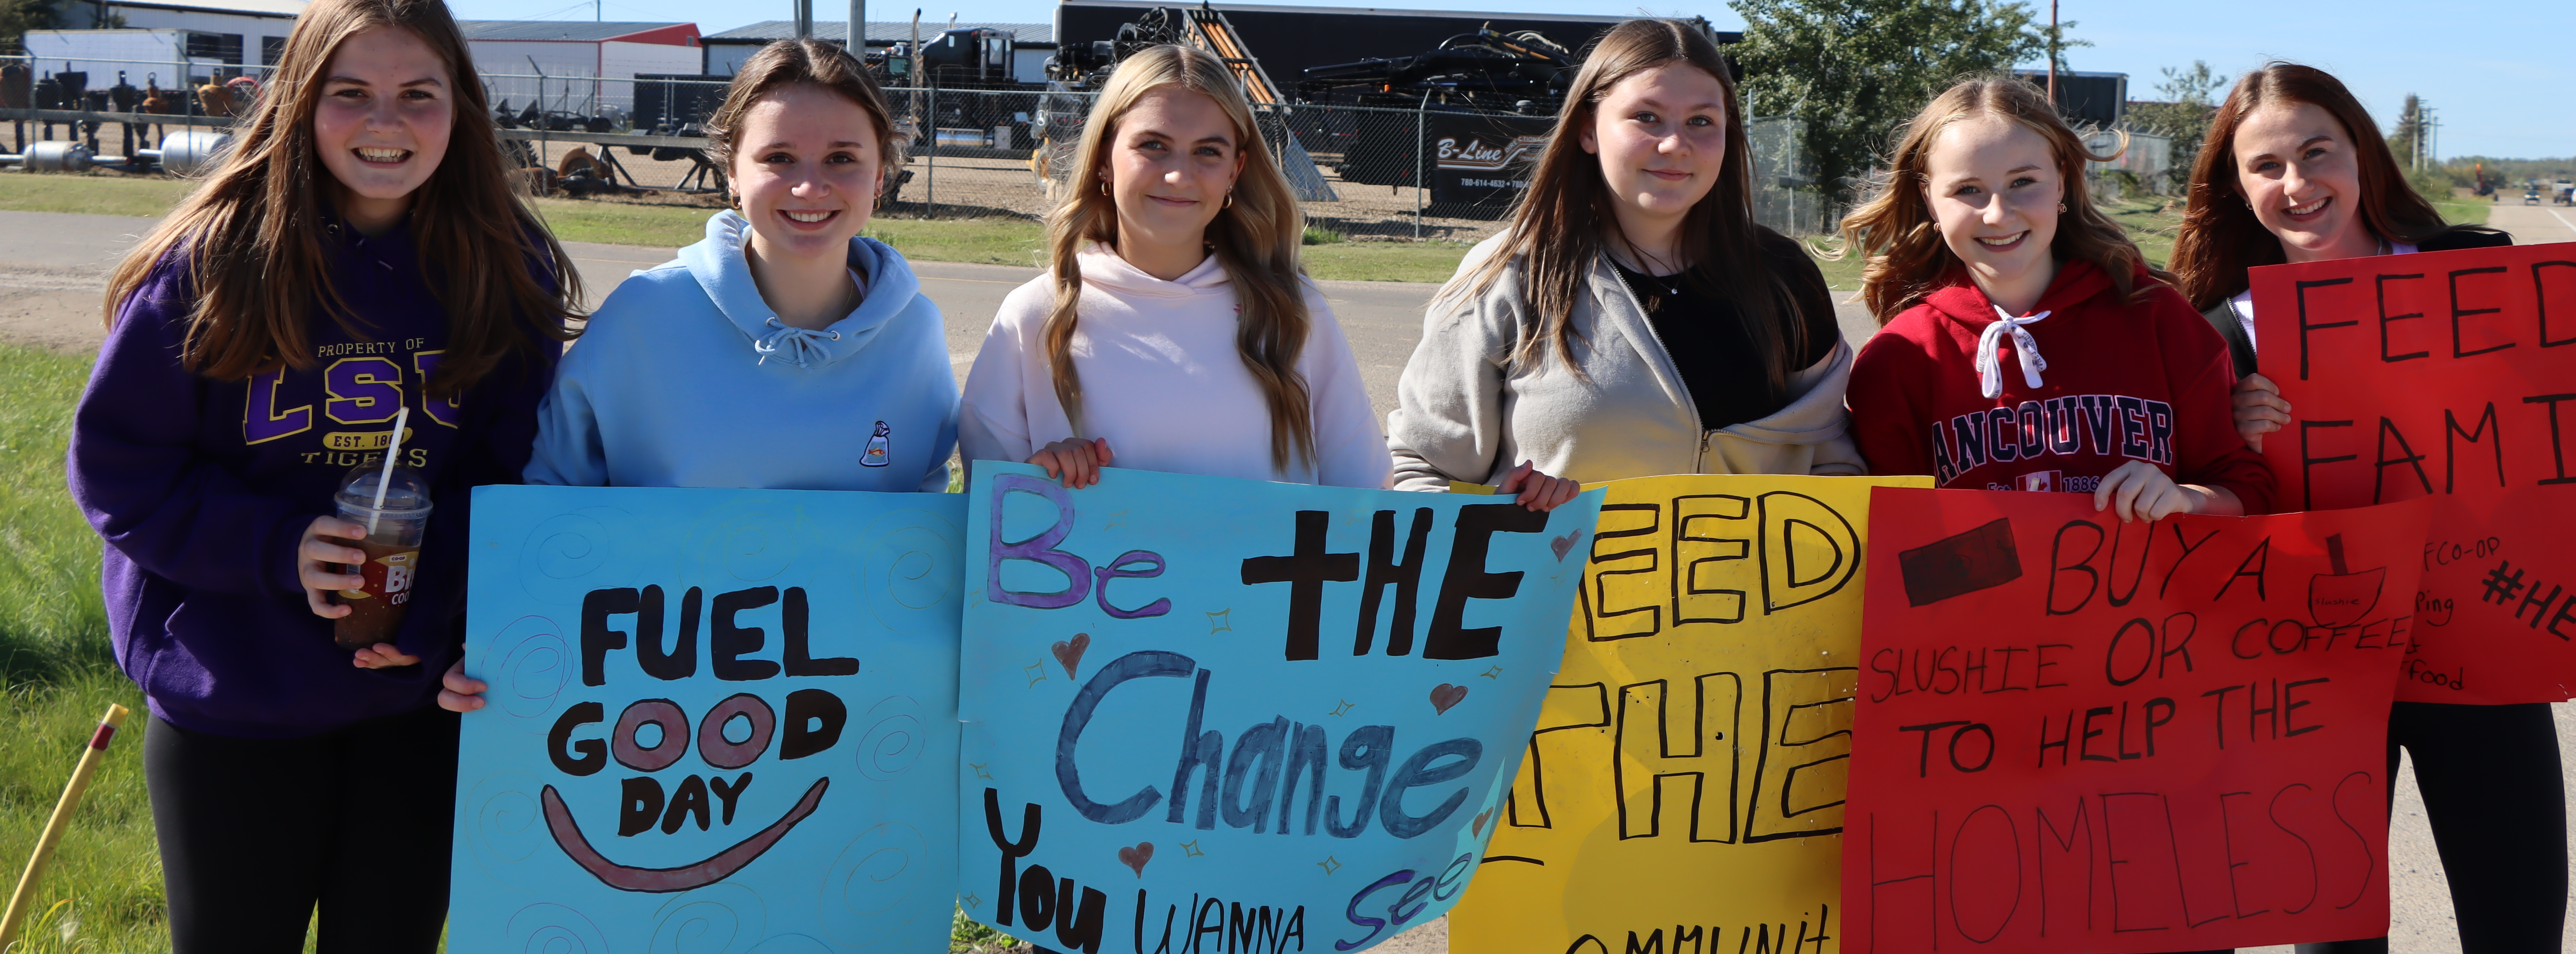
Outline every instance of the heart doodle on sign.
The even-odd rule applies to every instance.
[[[1429,697],[1437,712],[1443,714],[1466,697],[1469,691],[1467,687],[1443,683],[1431,690]]]
[[[1471,824],[1471,835],[1481,835],[1481,829],[1490,819],[1493,813],[1493,809],[1488,809],[1476,815]]]
[[[1557,559],[1561,562],[1579,540],[1583,531],[1577,528],[1565,535],[1552,538],[1550,544]]]
[[[1053,642],[1051,649],[1053,655],[1063,667],[1069,680],[1074,678],[1080,662],[1091,642],[1087,633],[1077,633],[1071,640]]]
[[[1140,879],[1142,870],[1150,860],[1154,852],[1154,845],[1149,842],[1142,842],[1133,847],[1122,847],[1117,849],[1116,854],[1121,863],[1131,868]]]

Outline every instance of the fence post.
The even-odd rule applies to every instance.
[[[933,84],[928,95],[928,114],[922,118],[928,123],[925,128],[927,149],[925,185],[925,218],[932,219],[936,218],[935,196],[936,158],[939,152],[938,128],[936,122],[939,90]]]
[[[1429,94],[1426,90],[1417,109],[1417,140],[1411,177],[1415,180],[1415,205],[1414,240],[1418,242],[1422,239],[1426,169],[1426,136],[1424,123]]]

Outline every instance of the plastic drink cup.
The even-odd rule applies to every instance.
[[[364,577],[363,587],[333,592],[333,603],[352,607],[352,612],[334,621],[334,641],[339,647],[352,652],[394,639],[417,583],[421,547],[432,506],[426,484],[415,471],[395,466],[388,475],[381,467],[363,465],[351,471],[336,496],[337,516],[366,528],[364,538],[342,541],[366,554],[366,562],[353,566],[342,565],[342,571]],[[381,507],[377,505],[379,482],[384,481]]]

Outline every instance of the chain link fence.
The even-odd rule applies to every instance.
[[[1470,109],[1426,98],[1413,109],[1317,104],[1256,105],[1263,147],[1288,175],[1312,228],[1360,239],[1477,241],[1503,227],[1553,126],[1553,109],[1507,112]],[[661,201],[708,201],[721,191],[722,173],[704,158],[701,126],[723,98],[727,83],[691,77],[647,75],[624,79],[486,73],[481,75],[509,154],[518,165],[549,170],[529,175],[536,188]],[[885,90],[898,127],[909,132],[911,162],[884,206],[887,214],[943,218],[1042,217],[1068,182],[1072,153],[1096,94],[1070,91],[897,88]],[[1834,211],[1821,203],[1788,120],[1772,117],[1751,122],[1758,220],[1790,235],[1814,235],[1830,229]],[[57,77],[52,64],[0,56],[27,70],[18,89],[0,89],[0,108],[128,113],[144,109],[142,97],[99,88],[97,78]],[[147,123],[42,121],[14,111],[12,147],[21,153],[32,140],[109,138],[96,142],[98,152],[150,147],[162,131]],[[227,87],[238,112],[266,85],[263,67],[225,67],[242,79]],[[212,110],[193,93],[172,90],[159,101],[175,115],[204,116]],[[71,72],[107,75],[169,65],[96,61]]]

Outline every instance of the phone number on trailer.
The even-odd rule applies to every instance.
[[[1464,187],[1486,187],[1525,189],[1529,186],[1527,180],[1462,178],[1459,184]]]

